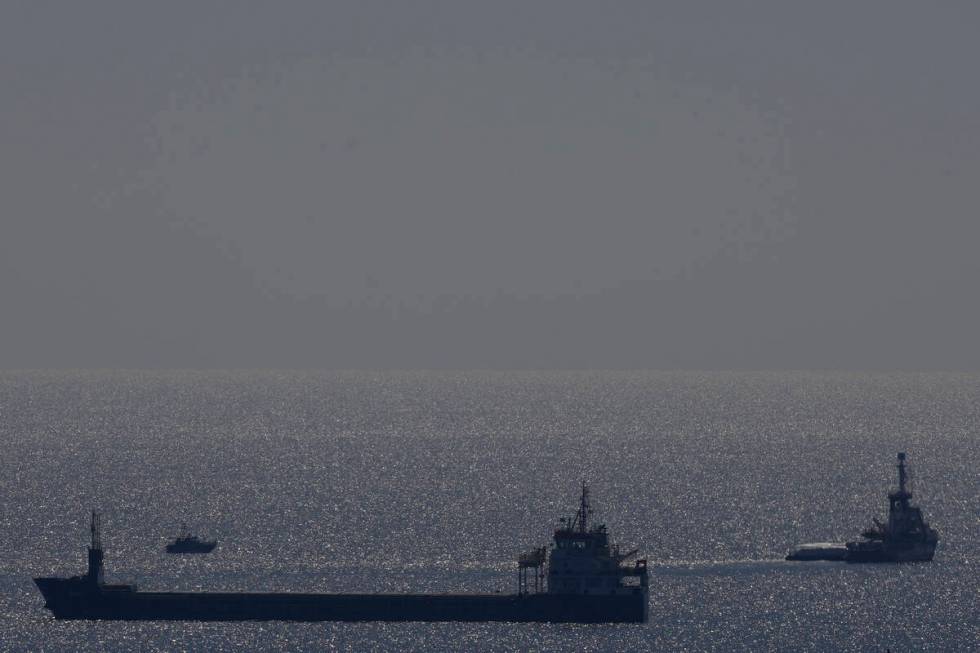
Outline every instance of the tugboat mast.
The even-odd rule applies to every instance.
[[[897,466],[899,474],[899,493],[908,497],[912,496],[911,491],[906,490],[906,484],[908,480],[908,476],[905,463],[906,455],[903,451],[898,454],[898,462]]]
[[[908,478],[908,473],[906,467],[906,455],[903,451],[897,454],[897,466],[899,477],[899,488],[895,491],[889,493],[890,509],[890,522],[892,519],[891,513],[897,512],[903,514],[909,511],[910,507],[909,501],[912,496],[911,492],[907,489]]]

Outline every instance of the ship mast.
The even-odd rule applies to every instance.
[[[100,521],[100,515],[93,509],[91,513],[91,522],[90,526],[91,538],[91,543],[90,548],[94,550],[101,550]]]
[[[904,452],[899,452],[897,458],[898,458],[898,462],[897,466],[899,475],[899,489],[898,493],[906,498],[911,497],[911,492],[906,489],[906,485],[908,480],[908,476],[905,463],[906,455]]]
[[[91,515],[90,531],[91,533],[91,544],[88,551],[88,571],[87,578],[89,582],[101,584],[103,577],[103,553],[101,544],[100,521],[100,515],[93,509]]]
[[[588,514],[590,510],[588,499],[589,489],[583,480],[582,487],[582,492],[580,500],[580,507],[575,521],[578,526],[578,531],[585,534],[588,530]]]
[[[894,532],[899,532],[904,528],[898,523],[904,521],[911,510],[910,501],[912,494],[907,488],[908,482],[908,476],[906,466],[906,454],[900,451],[897,456],[897,466],[899,478],[899,485],[898,489],[888,494],[889,502],[889,519],[888,530]]]

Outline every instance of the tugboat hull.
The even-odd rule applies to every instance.
[[[861,545],[865,543],[859,543],[855,546],[849,546],[845,560],[850,563],[885,563],[926,562],[933,560],[935,549],[935,544],[917,544],[907,547],[891,547],[869,548]]]
[[[252,621],[257,620],[312,621],[414,621],[622,623],[644,622],[647,617],[647,595],[638,588],[632,596],[538,594],[520,595],[440,594],[343,594],[138,592],[130,586],[92,586],[78,579],[36,578],[35,582],[45,598],[47,607],[57,619],[120,620]]]

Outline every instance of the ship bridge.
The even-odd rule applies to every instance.
[[[544,566],[547,561],[547,594],[581,594],[628,595],[647,592],[648,580],[645,560],[637,560],[631,564],[626,562],[636,556],[636,549],[622,554],[618,547],[610,544],[605,524],[590,525],[592,515],[588,487],[583,483],[578,511],[572,519],[562,519],[554,534],[554,543],[545,561],[544,549],[538,549],[521,557],[519,563],[521,593],[529,593],[528,571],[533,570],[535,591],[542,591],[539,579],[544,573]]]

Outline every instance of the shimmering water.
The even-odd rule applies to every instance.
[[[440,650],[885,651],[980,651],[978,488],[980,413],[980,375],[929,374],[689,373],[583,373],[0,372],[0,650]],[[83,571],[89,507],[103,509],[108,577],[150,589],[261,589],[333,591],[514,591],[514,558],[521,549],[547,542],[557,518],[571,513],[581,479],[590,481],[597,510],[619,543],[639,546],[652,563],[651,623],[644,625],[133,623],[54,622],[30,577]],[[942,538],[932,564],[868,566],[782,562],[782,556],[798,541],[843,540],[885,512],[885,490],[894,483],[893,457],[898,450],[909,451],[917,499]],[[210,556],[176,557],[161,552],[182,521],[221,541]]]

